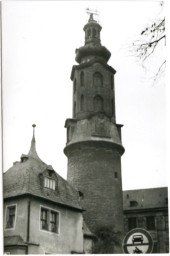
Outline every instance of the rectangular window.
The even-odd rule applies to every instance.
[[[118,173],[116,171],[115,173],[115,177],[117,180],[118,176]]]
[[[146,218],[146,224],[147,230],[155,230],[155,217],[153,216],[149,216],[147,217]]]
[[[153,250],[152,253],[158,253],[157,243],[154,242]]]
[[[44,187],[49,188],[55,190],[55,180],[47,178],[46,176],[44,179]]]
[[[48,210],[43,208],[41,208],[41,229],[46,230],[48,230]]]
[[[58,213],[56,212],[51,211],[50,216],[50,226],[51,224],[50,231],[53,232],[58,233]]]
[[[14,228],[15,223],[16,211],[16,206],[9,206],[7,207],[6,216],[6,228]]]
[[[128,230],[129,230],[133,229],[137,227],[137,219],[134,217],[130,217],[132,218],[128,218]]]
[[[40,218],[41,224],[41,229],[44,230],[56,233],[58,233],[59,229],[59,213],[50,209],[45,208],[41,208],[41,220]]]

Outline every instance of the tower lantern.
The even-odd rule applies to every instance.
[[[85,35],[85,45],[88,45],[101,46],[100,41],[100,32],[102,28],[99,23],[95,20],[94,21],[93,15],[95,14],[99,15],[97,13],[89,12],[88,12],[90,15],[88,22],[84,27]]]
[[[108,49],[101,44],[100,37],[100,32],[102,28],[98,22],[94,20],[92,12],[87,23],[84,27],[85,35],[85,45],[76,50],[76,60],[79,65],[74,65],[72,69],[71,76],[73,83],[73,118],[66,120],[65,126],[67,129],[67,142],[64,151],[68,159],[68,171],[67,178],[70,183],[80,191],[83,195],[82,205],[85,210],[84,215],[84,219],[91,231],[95,233],[103,227],[119,233],[121,238],[123,231],[123,213],[122,190],[121,165],[121,156],[124,152],[121,140],[121,128],[123,126],[116,123],[115,102],[114,76],[116,72],[112,67],[107,64],[111,54]],[[122,253],[121,246],[116,248],[116,253]]]

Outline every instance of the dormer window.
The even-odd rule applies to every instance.
[[[21,160],[22,163],[27,161],[28,160],[28,156],[23,154],[22,153]]]
[[[47,188],[54,190],[55,190],[55,185],[56,183],[54,182],[56,181],[47,177],[45,177],[44,180],[44,187]]]

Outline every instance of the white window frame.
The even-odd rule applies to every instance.
[[[4,222],[5,225],[5,229],[3,230],[14,230],[16,226],[17,211],[17,204],[9,204],[11,205],[6,205],[5,210],[5,224]],[[7,216],[8,208],[13,207],[15,206],[15,215],[14,226],[10,228],[8,228],[6,227],[7,225]]]
[[[48,177],[44,177],[44,187],[50,189],[55,190],[56,186],[56,181],[53,179]]]
[[[60,234],[60,211],[57,210],[43,205],[40,205],[39,218],[39,229],[40,231],[48,233],[59,236]],[[41,229],[41,210],[42,208],[48,211],[50,212],[48,213],[55,212],[58,214],[58,232],[53,232],[49,230],[47,230]],[[50,224],[50,220],[48,220],[48,224]]]

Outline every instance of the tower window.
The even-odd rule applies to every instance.
[[[82,71],[80,75],[80,85],[83,86],[84,86],[84,72]]]
[[[103,111],[103,107],[104,103],[103,102],[103,98],[101,96],[97,95],[94,97],[94,111],[99,112],[99,111]]]
[[[112,98],[111,103],[112,115],[113,117],[114,113],[114,103]]]
[[[80,110],[83,111],[84,109],[84,95],[81,95],[80,106]]]
[[[93,37],[96,37],[96,29],[93,28]]]
[[[98,88],[103,87],[103,75],[102,77],[101,73],[97,72],[93,75],[93,86],[96,87],[100,87]]]
[[[76,91],[76,78],[74,81],[74,94]]]
[[[111,88],[113,91],[113,76],[111,76]]]
[[[13,206],[8,206],[6,210],[6,227],[7,229],[14,228],[15,224],[16,214],[16,205],[11,205]]]
[[[116,171],[115,173],[115,177],[117,180],[118,176],[118,173]]]
[[[67,129],[67,142],[71,141],[70,140],[70,135],[69,137],[70,131],[70,126],[68,126]]]
[[[76,102],[74,102],[74,107],[73,112],[75,118],[76,115]]]
[[[168,205],[168,198],[166,196],[165,201],[166,205]]]

